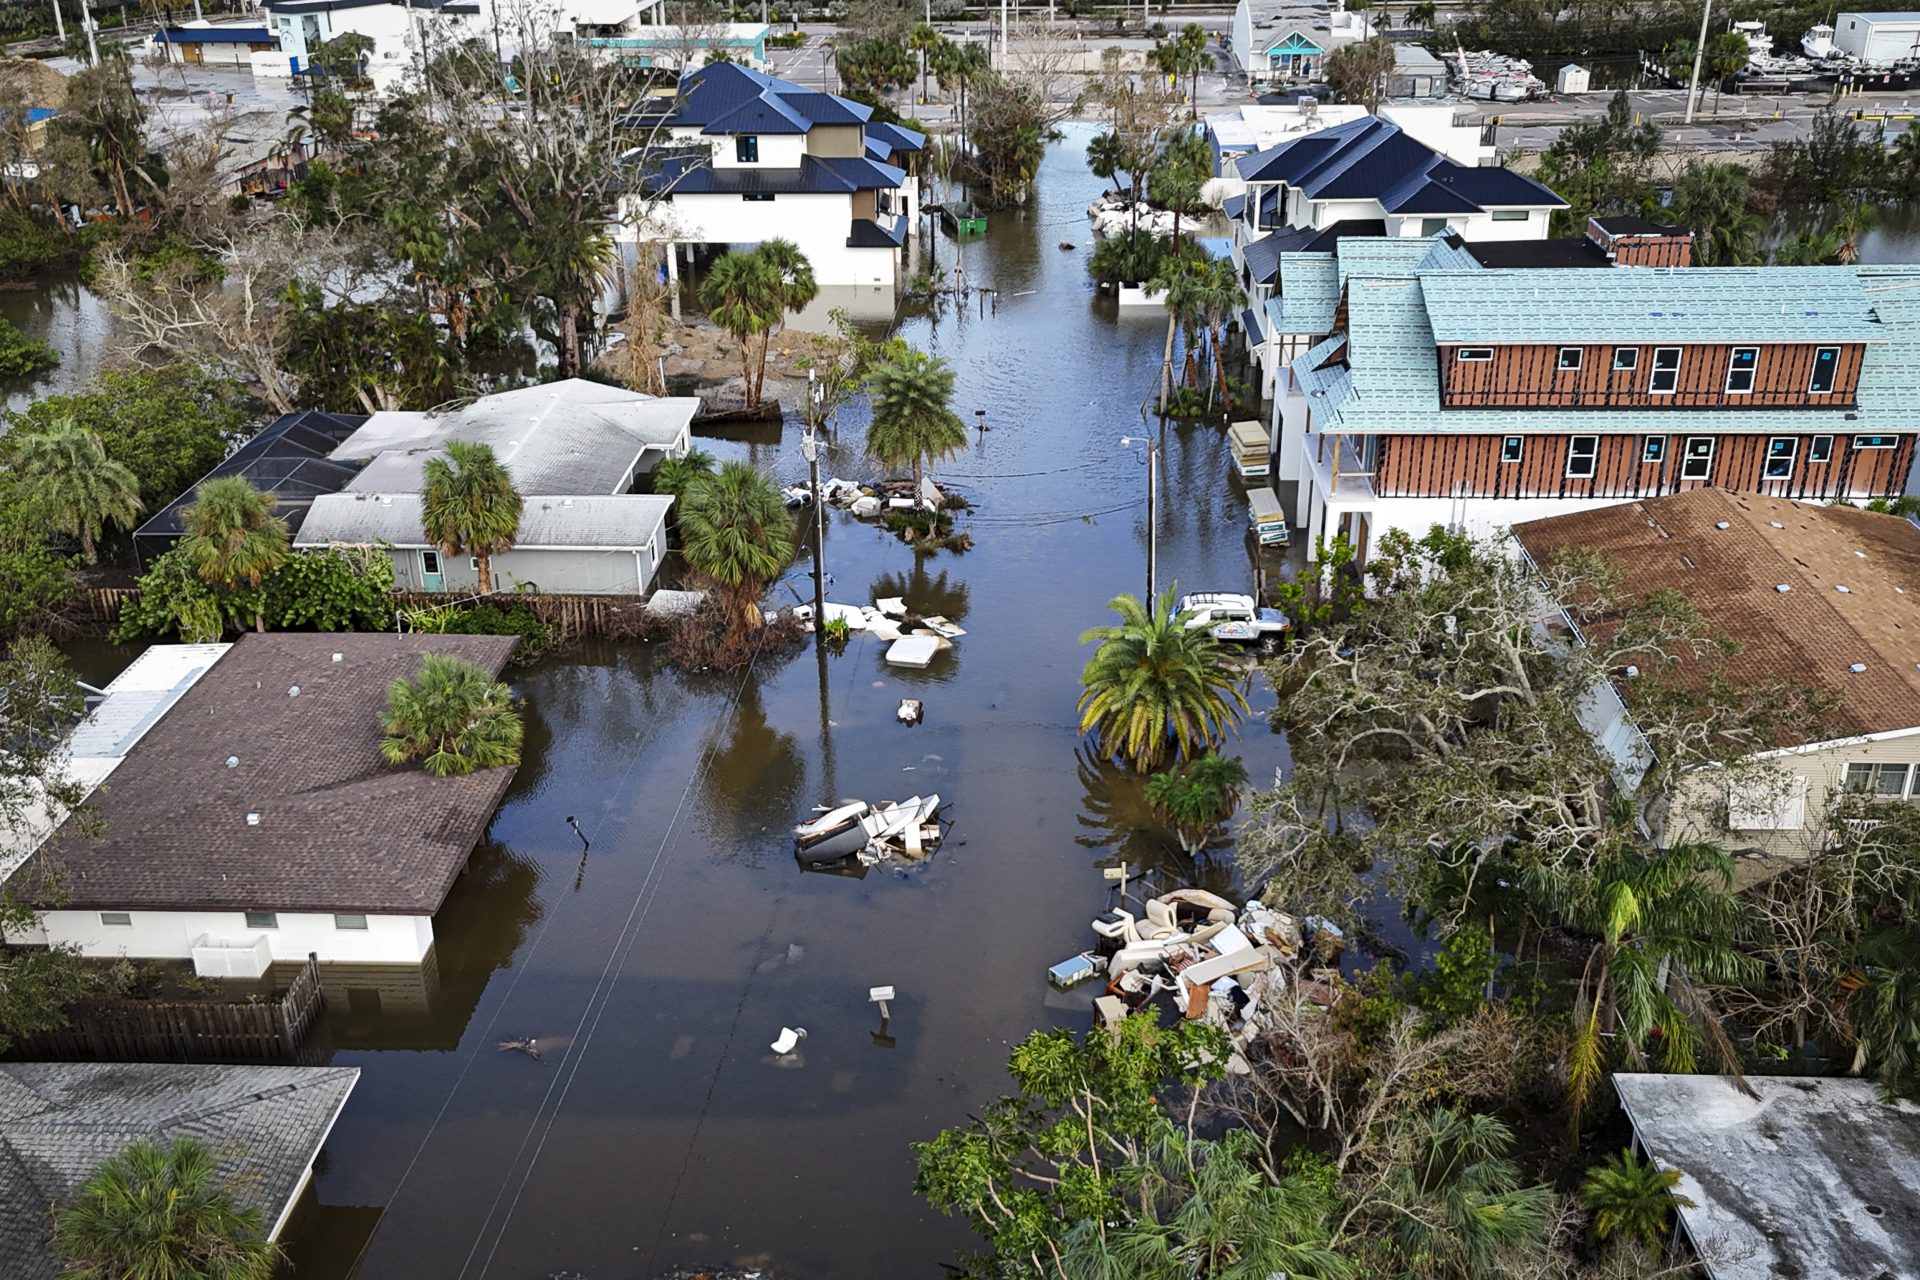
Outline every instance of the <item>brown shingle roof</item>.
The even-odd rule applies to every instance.
[[[57,833],[23,868],[28,886],[54,875],[64,898],[57,905],[74,908],[430,914],[437,910],[516,773],[510,766],[439,780],[417,766],[391,768],[378,756],[379,720],[391,681],[416,674],[426,652],[450,653],[498,674],[516,642],[511,637],[275,633],[244,636],[140,740],[92,799],[105,828],[97,838]]]
[[[1920,529],[1900,517],[1716,489],[1701,490],[1517,524],[1513,533],[1537,562],[1561,548],[1584,546],[1606,553],[1622,573],[1624,587],[1636,596],[1671,587],[1684,595],[1716,634],[1740,645],[1740,651],[1715,668],[1736,687],[1779,678],[1838,699],[1824,719],[1823,738],[1886,732],[1920,726]]]

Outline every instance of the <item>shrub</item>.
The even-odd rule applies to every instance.
[[[49,344],[29,338],[10,322],[0,317],[0,379],[16,379],[28,377],[58,366],[61,356]]]

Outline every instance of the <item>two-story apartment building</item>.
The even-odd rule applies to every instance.
[[[663,131],[683,151],[644,179],[645,191],[632,199],[627,221],[637,239],[668,243],[670,268],[677,271],[674,249],[684,245],[752,244],[778,237],[793,241],[806,256],[820,285],[897,286],[902,252],[919,206],[919,188],[905,168],[925,145],[922,134],[873,120],[871,107],[723,62],[702,68],[682,78],[680,98],[661,105]]]
[[[1228,46],[1237,70],[1251,86],[1323,80],[1325,59],[1339,48],[1373,37],[1379,29],[1366,13],[1346,10],[1345,0],[1238,0],[1232,20]]]
[[[1292,362],[1300,407],[1280,422],[1281,477],[1302,481],[1298,517],[1313,536],[1345,531],[1363,549],[1388,528],[1420,533],[1436,524],[1484,534],[1525,520],[1711,486],[1812,501],[1869,499],[1903,492],[1920,424],[1920,267],[1490,268],[1442,238],[1423,260],[1342,257],[1333,333]]]

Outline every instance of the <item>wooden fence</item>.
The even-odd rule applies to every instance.
[[[76,615],[81,621],[97,625],[104,629],[116,623],[122,608],[139,600],[141,594],[138,588],[84,588],[76,593]]]
[[[7,1054],[13,1059],[145,1062],[292,1062],[298,1059],[300,1046],[325,1006],[316,957],[311,955],[282,995],[255,1002],[146,1001],[122,999],[84,1001],[67,1009],[68,1027],[18,1039]]]

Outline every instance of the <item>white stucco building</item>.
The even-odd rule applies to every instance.
[[[254,74],[268,77],[298,74],[308,68],[319,45],[349,33],[365,36],[373,43],[364,70],[378,92],[394,92],[420,65],[421,49],[439,50],[473,39],[494,40],[493,0],[262,0],[262,8],[279,48],[252,56]]]
[[[201,976],[259,977],[276,961],[420,965],[433,948],[433,920],[514,777],[513,766],[436,779],[417,765],[389,766],[379,756],[380,718],[392,681],[417,674],[426,653],[447,653],[500,673],[515,643],[512,637],[283,633],[248,635],[233,645],[154,646],[122,674],[72,736],[70,774],[94,789],[87,802],[98,829],[68,818],[7,833],[12,856],[1,867],[9,890],[43,911],[39,926],[9,943],[71,945],[87,956],[191,960]]]
[[[621,237],[668,245],[670,270],[678,272],[678,249],[702,245],[751,245],[776,237],[793,241],[807,258],[819,285],[898,286],[903,251],[920,207],[919,186],[906,167],[925,145],[923,136],[913,131],[872,121],[871,108],[832,94],[781,81],[735,65],[715,63],[683,78],[679,100],[660,100],[663,132],[682,152],[645,177],[646,194],[629,199]]]

